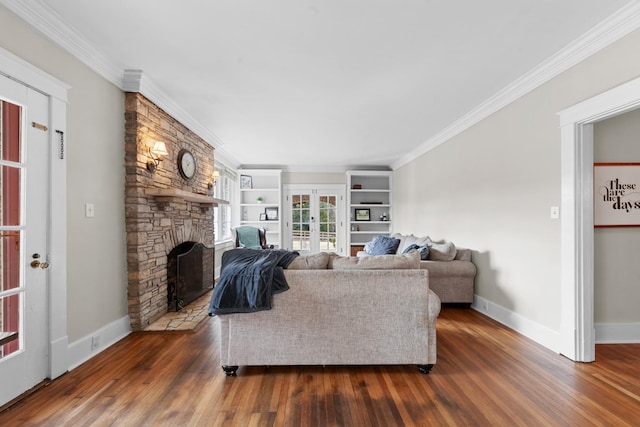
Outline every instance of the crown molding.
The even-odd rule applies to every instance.
[[[140,93],[153,102],[202,138],[207,141],[217,150],[223,148],[224,142],[208,129],[195,119],[180,106],[170,97],[151,79],[141,70],[124,70],[122,80],[121,88],[126,92],[136,92]]]
[[[42,0],[35,0],[27,2],[16,0],[0,0],[2,4],[18,16],[93,70],[117,87],[121,87],[122,69],[96,50],[85,40],[83,36],[67,26],[53,9]]]
[[[632,2],[620,9],[574,41],[469,112],[435,135],[424,142],[417,148],[391,164],[391,168],[395,170],[416,159],[486,118],[562,73],[632,32],[640,27],[640,2]]]
[[[620,9],[576,40],[457,120],[390,165],[393,170],[401,167],[440,145],[565,71],[640,27],[640,2],[632,2]],[[66,26],[54,10],[49,7],[44,0],[34,0],[27,2],[16,0],[0,0],[2,4],[104,78],[124,91],[133,91],[141,93],[212,145],[232,163],[240,164],[233,156],[222,152],[224,142],[179,106],[163,91],[139,70],[124,70],[94,48],[77,32]],[[136,84],[136,72],[140,73]],[[133,90],[137,83],[138,90]]]
[[[217,150],[222,150],[224,142],[212,132],[189,114],[181,107],[147,76],[140,70],[123,70],[122,66],[111,61],[87,42],[82,35],[66,25],[55,11],[42,0],[35,0],[27,2],[16,0],[0,0],[0,3],[90,68],[105,79],[124,91],[139,92],[168,113],[210,144]],[[227,153],[218,152],[232,163],[240,163]]]

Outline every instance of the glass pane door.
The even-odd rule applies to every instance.
[[[290,194],[291,212],[291,249],[302,253],[311,251],[311,242],[310,238],[311,226],[311,194]]]
[[[318,205],[319,209],[318,222],[319,231],[318,238],[319,250],[325,252],[337,252],[337,212],[338,208],[337,203],[337,197],[334,195],[318,195]]]
[[[286,223],[288,242],[284,247],[303,253],[329,252],[344,253],[345,234],[342,225],[344,221],[344,190],[340,188],[322,188],[319,184],[317,188],[291,185],[291,188],[287,190],[286,197],[288,210]]]
[[[20,326],[21,303],[23,291],[20,281],[21,276],[20,245],[23,226],[21,218],[21,184],[23,166],[21,162],[21,119],[22,111],[21,107],[2,100],[0,106],[0,239],[0,344],[0,359],[20,350],[19,330]]]

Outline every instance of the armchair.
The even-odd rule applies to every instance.
[[[235,247],[239,248],[262,249],[273,249],[274,245],[267,245],[266,236],[266,229],[252,226],[238,226],[234,230],[236,236],[235,243]]]

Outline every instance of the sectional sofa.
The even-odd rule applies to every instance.
[[[436,320],[440,310],[440,301],[437,295],[429,289],[429,271],[420,268],[420,258],[416,251],[407,254],[360,258],[338,256],[334,254],[323,253],[297,257],[284,272],[290,289],[272,296],[272,309],[250,313],[219,314],[221,363],[227,375],[235,375],[238,366],[249,365],[362,365],[415,364],[424,373],[428,373],[436,360]]]
[[[417,237],[413,235],[405,235],[396,233],[385,239],[398,239],[399,243],[395,247],[395,253],[401,254],[411,246],[419,248],[427,247],[428,256],[420,261],[420,268],[429,271],[429,286],[438,296],[442,303],[458,303],[470,306],[473,302],[475,277],[477,273],[477,269],[471,258],[472,250],[457,247],[451,242],[434,242],[428,236],[422,237]],[[358,257],[368,256],[367,250],[358,252]]]

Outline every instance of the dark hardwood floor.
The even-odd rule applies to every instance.
[[[438,322],[438,362],[429,375],[420,374],[415,366],[241,367],[237,377],[226,377],[220,367],[214,318],[195,333],[137,333],[131,335],[89,361],[34,393],[0,414],[0,426],[34,425],[61,426],[228,426],[393,426],[450,425],[507,426],[611,426],[640,425],[640,345],[598,345],[596,351],[597,362],[590,364],[573,363],[470,309],[444,307]]]

